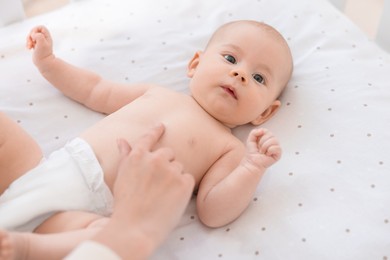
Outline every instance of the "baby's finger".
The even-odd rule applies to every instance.
[[[43,26],[37,26],[32,29],[29,35],[29,37],[34,46],[37,41],[45,40],[50,44],[52,44],[52,41],[51,36],[48,30]]]
[[[27,34],[29,35],[26,37],[26,45],[27,49],[32,49],[34,46],[34,42],[31,37],[31,34]]]
[[[258,143],[259,135],[260,137],[263,133],[263,129],[253,129],[249,134],[246,145],[247,145],[247,148],[249,151],[254,153],[258,151]]]
[[[265,153],[266,155],[271,157],[275,159],[275,160],[279,160],[281,158],[282,150],[280,146],[278,145],[273,145],[269,147],[268,147],[267,151]]]
[[[257,144],[260,137],[261,138],[265,133],[265,129],[261,128],[257,128],[255,129],[254,129],[250,132],[248,137],[247,139],[247,143],[253,143]]]
[[[40,33],[41,32],[38,32],[31,34],[31,37],[30,35],[32,43],[34,43],[34,46],[38,41],[38,43],[42,43],[44,40],[48,40],[47,39],[44,34]]]
[[[261,143],[259,149],[261,153],[265,153],[270,146],[275,145],[279,145],[279,143],[275,136],[271,135],[266,137],[265,136],[264,140],[261,140]]]
[[[45,26],[40,25],[32,29],[31,34],[38,33],[42,33],[46,38],[50,38],[50,36],[49,32],[46,28]]]
[[[32,41],[32,35],[36,34],[36,33],[41,31],[39,28],[39,26],[32,28],[29,33],[28,36]]]
[[[258,142],[258,149],[262,152],[264,152],[266,149],[268,143],[269,145],[269,141],[274,139],[275,140],[277,139],[269,132],[267,133],[263,136],[261,138]]]

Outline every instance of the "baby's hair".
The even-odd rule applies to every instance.
[[[217,28],[210,38],[206,47],[206,48],[221,34],[227,29],[232,26],[237,24],[242,23],[250,24],[257,27],[262,30],[263,30],[272,35],[276,37],[276,39],[287,45],[287,43],[282,35],[273,27],[263,22],[261,22],[253,20],[238,20],[236,21],[228,22]]]

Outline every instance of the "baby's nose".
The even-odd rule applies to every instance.
[[[238,71],[233,71],[233,76],[237,78],[239,80],[244,84],[248,83],[247,82],[247,78],[244,72]]]

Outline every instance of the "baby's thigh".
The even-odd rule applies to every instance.
[[[89,228],[102,227],[106,224],[109,219],[105,217],[93,213],[82,211],[63,211],[65,212],[60,212],[50,217],[34,230],[34,233],[56,233],[77,230]]]
[[[4,113],[0,112],[0,179],[0,194],[15,180],[29,170],[38,165],[42,158],[43,154],[39,146],[31,136],[20,127],[18,123],[7,117]]]

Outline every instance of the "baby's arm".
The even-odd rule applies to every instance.
[[[246,151],[237,147],[229,151],[218,160],[210,169],[204,177],[199,188],[197,200],[197,207],[199,216],[203,223],[211,227],[217,227],[222,226],[236,219],[246,208],[251,200],[259,182],[261,179],[266,169],[280,159],[281,155],[281,148],[277,140],[273,134],[265,129],[255,129],[250,132],[247,142]],[[235,169],[233,165],[238,165]]]
[[[56,57],[53,53],[53,42],[49,31],[43,26],[37,26],[31,30],[27,38],[26,45],[28,49],[33,49],[33,61],[43,76],[53,85],[68,97],[94,110],[108,114],[113,112],[130,102],[144,93],[151,86],[147,84],[140,84],[129,87],[128,85],[111,82],[103,79],[98,75],[87,70],[76,67]]]

